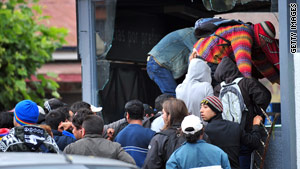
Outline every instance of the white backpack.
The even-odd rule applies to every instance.
[[[242,80],[243,77],[238,77],[240,78],[236,78],[232,83],[227,84],[223,81],[221,84],[221,88],[219,98],[221,101],[223,105],[223,111],[222,116],[224,120],[228,120],[234,122],[241,123],[243,111],[247,109],[245,104],[244,103],[243,97],[241,93],[240,89],[238,85],[239,81]]]

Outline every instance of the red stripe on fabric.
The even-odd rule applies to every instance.
[[[206,99],[209,99],[213,104],[214,102],[214,106],[215,104],[221,111],[223,109],[222,104],[218,98],[214,96],[211,96]]]

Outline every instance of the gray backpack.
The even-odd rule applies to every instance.
[[[221,84],[221,88],[219,98],[221,101],[223,105],[223,111],[222,116],[224,120],[226,120],[239,123],[240,124],[241,123],[243,111],[247,109],[245,104],[244,103],[243,97],[241,93],[241,91],[238,85],[239,81],[242,80],[243,77],[238,77],[240,78],[236,78],[232,83],[227,84],[223,81]]]

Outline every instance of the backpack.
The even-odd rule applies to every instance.
[[[174,151],[178,148],[186,141],[184,137],[180,134],[180,132],[179,128],[177,128],[173,127],[168,129],[157,133],[155,134],[159,134],[167,136],[167,140],[164,147],[163,161],[166,163],[169,158]]]
[[[221,84],[221,88],[219,98],[221,101],[223,105],[223,111],[222,115],[223,119],[241,124],[242,119],[243,111],[247,109],[240,89],[238,85],[239,81],[242,80],[243,77],[238,77],[240,78],[236,78],[232,83],[227,84],[223,81]]]
[[[214,35],[215,31],[220,27],[228,26],[239,25],[243,24],[245,23],[239,20],[230,19],[216,18],[200,18],[202,19],[198,19],[195,23],[195,35],[198,39],[207,37],[213,35]],[[223,37],[222,39],[224,40]]]

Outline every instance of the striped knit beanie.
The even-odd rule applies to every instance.
[[[222,113],[223,111],[223,107],[222,103],[219,99],[218,97],[214,96],[209,96],[205,98],[201,101],[201,103],[206,105],[210,107],[215,113]]]
[[[16,105],[14,113],[14,117],[16,122],[23,126],[26,125],[31,125],[37,123],[38,119],[39,113],[38,107],[36,103],[30,100],[23,100]]]

